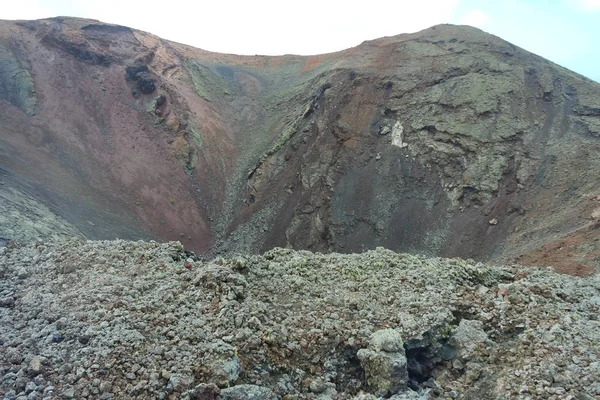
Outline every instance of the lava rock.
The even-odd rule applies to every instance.
[[[208,384],[202,383],[186,393],[189,397],[190,400],[217,400],[221,391],[215,384]]]
[[[10,308],[14,306],[15,301],[13,297],[11,296],[7,296],[0,298],[0,308]]]
[[[456,350],[456,354],[463,359],[470,359],[476,351],[479,345],[483,344],[489,341],[488,335],[483,329],[483,324],[481,321],[473,320],[468,320],[462,319],[448,342]]]
[[[234,386],[230,388],[222,389],[220,393],[220,400],[276,400],[279,398],[272,390],[268,388],[255,385],[246,384]]]
[[[34,377],[38,375],[43,372],[43,368],[41,358],[37,356],[36,356],[31,359],[31,360],[28,365],[27,372],[29,376]]]
[[[64,340],[64,336],[61,333],[57,332],[52,335],[52,342],[55,343],[59,343],[63,341]]]
[[[389,396],[400,392],[406,390],[408,381],[407,360],[400,333],[392,329],[386,329],[375,332],[371,338],[368,349],[362,349],[357,352],[357,356],[361,364],[365,371],[367,381],[371,389],[379,396]]]
[[[189,389],[194,382],[194,378],[190,375],[182,374],[176,373],[178,374],[171,374],[166,388],[171,388],[171,389],[181,393]]]

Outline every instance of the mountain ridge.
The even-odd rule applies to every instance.
[[[598,180],[592,174],[600,133],[600,85],[476,28],[443,24],[415,33],[377,39],[338,52],[312,56],[239,56],[209,52],[166,40],[138,30],[81,19],[59,18],[34,21],[0,22],[0,81],[3,106],[0,157],[4,172],[32,182],[81,208],[78,214],[55,206],[54,212],[85,237],[100,239],[119,237],[176,240],[199,252],[258,252],[278,245],[322,251],[360,251],[382,245],[396,250],[455,256],[549,264],[576,273],[596,269]],[[27,195],[47,204],[40,192],[30,188]],[[28,236],[36,238],[35,227]]]

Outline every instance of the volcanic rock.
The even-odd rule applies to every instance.
[[[193,270],[181,267],[190,254],[178,243],[73,240],[60,243],[48,242],[0,248],[0,295],[13,294],[14,306],[0,309],[0,368],[3,374],[0,390],[7,397],[30,393],[76,398],[191,399],[258,395],[297,398],[368,398],[372,395],[394,395],[396,399],[443,398],[447,397],[516,399],[525,394],[535,400],[568,393],[574,397],[599,396],[600,332],[597,319],[600,295],[598,275],[582,278],[557,274],[552,269],[482,264],[471,260],[433,258],[397,253],[380,248],[359,254],[326,254],[277,248],[263,254],[195,261]],[[56,332],[61,332],[65,340],[55,342]],[[19,279],[22,268],[31,273]],[[90,338],[83,344],[78,337]]]
[[[390,329],[376,331],[371,338],[368,349],[362,349],[357,352],[357,356],[365,372],[369,386],[374,390],[377,395],[386,397],[407,389],[408,376],[407,365],[407,361],[401,336],[396,330]]]

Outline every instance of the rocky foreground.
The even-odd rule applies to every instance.
[[[600,278],[596,275],[584,279],[557,274],[549,269],[492,266],[458,259],[425,258],[381,249],[353,255],[311,253],[277,248],[262,255],[201,261],[177,243],[130,242],[124,241],[71,241],[62,243],[10,244],[0,250],[0,393],[7,399],[87,398],[92,399],[373,399],[377,397],[400,399],[600,399]]]

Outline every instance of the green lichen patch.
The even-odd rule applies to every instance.
[[[33,79],[29,71],[29,66],[26,61],[18,59],[10,49],[0,45],[0,98],[4,99],[27,114],[31,116],[35,115],[38,110],[38,102]]]

